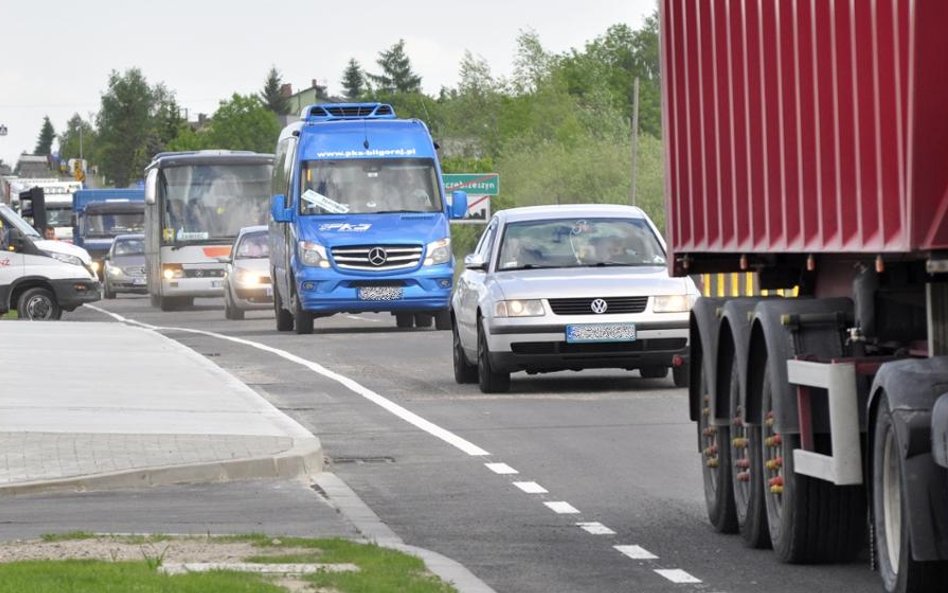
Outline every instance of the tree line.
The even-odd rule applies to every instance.
[[[511,76],[496,76],[484,59],[467,52],[459,65],[459,83],[432,96],[421,91],[422,76],[414,71],[403,40],[378,53],[375,72],[368,72],[354,57],[340,74],[341,95],[334,100],[391,102],[400,117],[415,117],[425,121],[440,144],[444,172],[499,172],[502,195],[494,199],[493,210],[516,205],[587,202],[628,203],[631,189],[631,125],[633,79],[640,79],[637,187],[638,202],[662,229],[664,222],[661,135],[658,17],[653,13],[637,31],[624,24],[614,25],[584,46],[560,53],[549,52],[534,31],[520,32]],[[88,121],[75,114],[58,137],[61,159],[78,157],[81,136],[84,155],[110,183],[122,187],[137,180],[153,155],[160,151],[211,148],[272,152],[281,127],[277,115],[287,115],[291,106],[280,91],[283,83],[279,69],[272,67],[259,93],[235,94],[221,101],[215,113],[200,127],[193,127],[183,118],[174,93],[160,83],[150,84],[139,69],[111,73],[97,114]],[[54,131],[46,119],[37,148],[49,149]],[[469,244],[479,227],[456,231],[462,245]]]

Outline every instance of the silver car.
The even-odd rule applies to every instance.
[[[273,296],[269,265],[268,227],[264,225],[242,228],[235,239],[229,258],[223,258],[226,264],[224,285],[225,317],[232,320],[239,320],[244,318],[245,311],[272,308]]]
[[[109,250],[104,258],[103,273],[103,296],[107,299],[114,299],[118,293],[126,293],[147,294],[147,287],[144,248],[144,234],[123,234],[115,237]]]
[[[511,371],[533,373],[594,368],[636,369],[645,378],[664,378],[672,367],[676,386],[686,386],[688,377],[689,312],[699,293],[691,278],[671,278],[666,270],[665,245],[658,230],[644,212],[635,207],[612,205],[576,205],[516,208],[498,212],[489,222],[473,254],[469,255],[452,299],[453,353],[455,377],[458,383],[478,383],[484,393],[508,390]]]

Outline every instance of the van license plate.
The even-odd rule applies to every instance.
[[[363,287],[358,288],[358,296],[359,300],[372,301],[392,301],[401,299],[403,295],[403,287],[381,286]]]
[[[571,343],[610,342],[630,342],[636,340],[636,330],[634,324],[585,324],[581,325],[568,325],[566,328],[566,342]]]

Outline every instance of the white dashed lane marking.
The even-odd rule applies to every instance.
[[[575,524],[589,533],[595,535],[615,535],[616,532],[599,522],[579,522]]]
[[[544,505],[559,514],[578,514],[580,511],[567,502],[563,501],[556,501],[552,502],[544,502]]]
[[[661,576],[674,583],[679,584],[694,584],[701,583],[702,581],[683,570],[679,569],[656,569],[655,572]]]
[[[616,545],[614,548],[630,558],[637,560],[654,560],[659,558],[647,550],[637,545]]]
[[[505,475],[518,474],[519,472],[505,463],[486,463],[485,466],[493,472],[501,475]]]
[[[548,490],[543,487],[535,482],[514,482],[513,484],[518,488],[524,492],[528,494],[543,494],[548,493]]]

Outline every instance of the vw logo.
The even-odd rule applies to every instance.
[[[380,247],[374,247],[369,251],[368,256],[368,260],[372,265],[377,267],[382,265],[386,263],[387,259],[387,254],[384,248]]]
[[[608,304],[604,299],[600,298],[595,298],[591,303],[590,307],[592,311],[597,314],[602,314],[606,312],[608,308]]]

